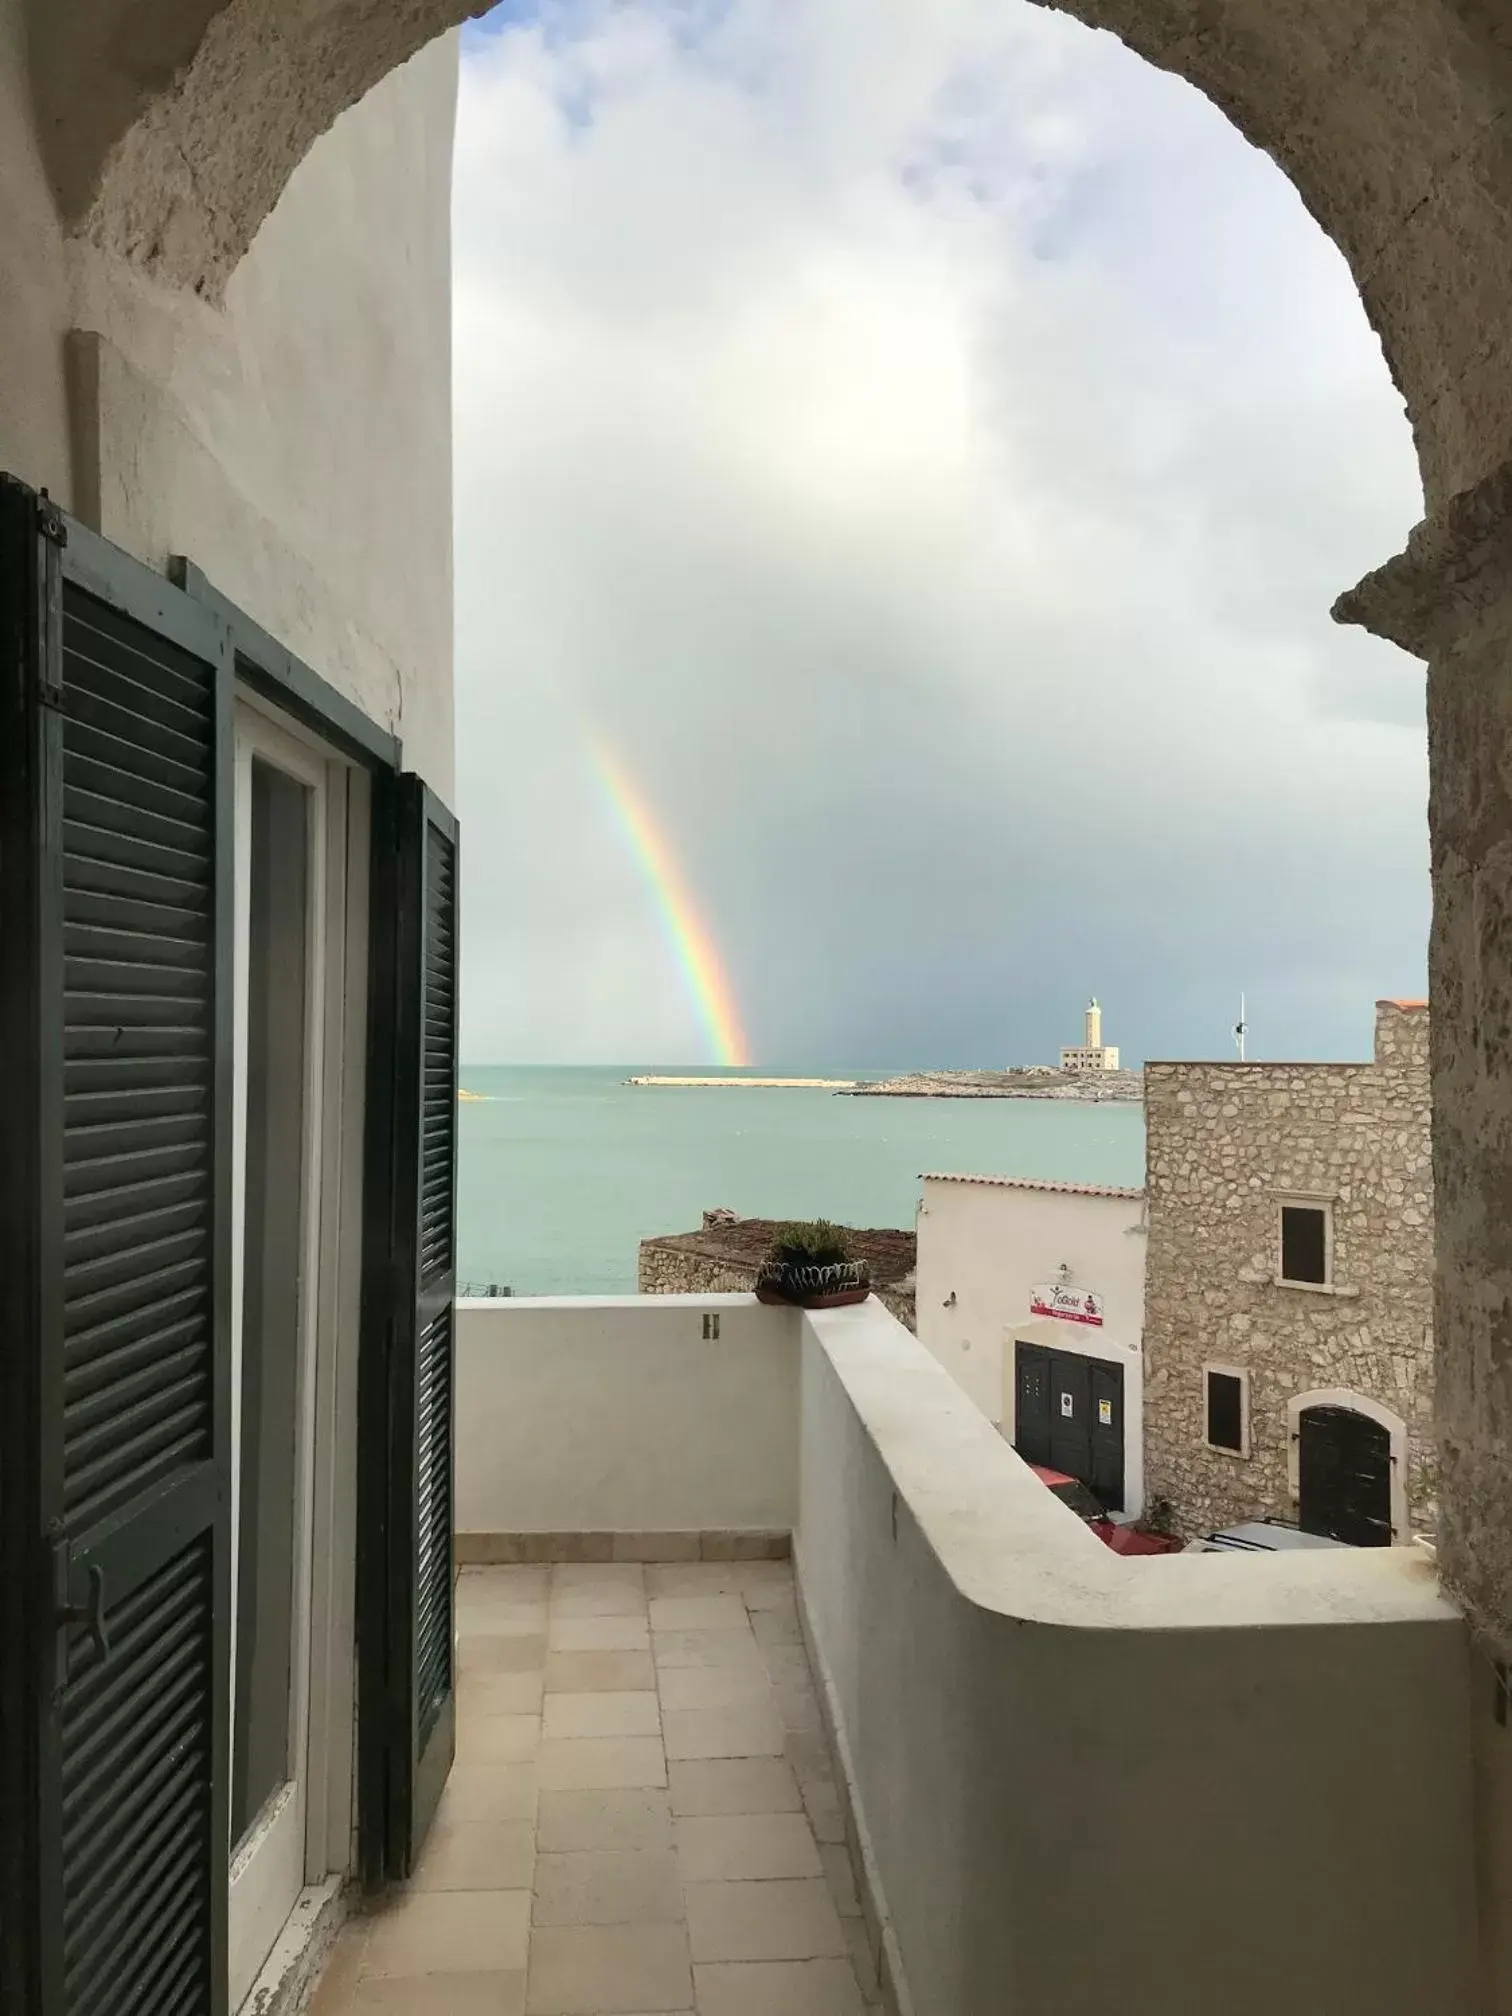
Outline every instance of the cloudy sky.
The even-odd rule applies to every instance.
[[[463,1054],[470,1061],[697,1063],[708,1041],[590,754],[607,746],[652,807],[721,954],[758,1063],[860,1068],[1032,1061],[1073,1038],[1089,991],[1128,1057],[1223,1054],[1242,988],[1259,1056],[1365,1055],[1374,997],[1422,991],[1428,901],[1422,670],[1391,647],[1329,623],[1332,596],[1398,548],[1421,505],[1406,419],[1343,264],[1279,173],[1194,92],[1068,19],[1004,0],[668,0],[502,8],[465,41],[455,198],[459,802],[469,859]]]

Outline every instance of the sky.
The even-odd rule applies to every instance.
[[[1330,622],[1333,597],[1400,548],[1422,502],[1405,412],[1343,262],[1279,171],[1196,92],[1077,23],[1019,0],[574,0],[510,3],[465,35],[454,198],[458,799],[467,858],[462,1050],[467,1062],[694,1064],[712,1059],[711,1035],[594,753],[630,780],[701,921],[758,1065],[860,1069],[997,1065],[1051,1059],[1094,992],[1125,1059],[1225,1055],[1243,991],[1256,1057],[1367,1056],[1374,998],[1424,992],[1428,886],[1423,669],[1392,646]]]

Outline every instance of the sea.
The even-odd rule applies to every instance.
[[[913,1227],[922,1173],[992,1174],[1099,1184],[1135,1185],[1143,1182],[1143,1115],[1139,1104],[1042,1100],[851,1097],[822,1090],[632,1087],[631,1076],[876,1077],[899,1074],[802,1067],[722,1072],[707,1066],[635,1065],[619,1067],[463,1066],[460,1086],[477,1097],[459,1104],[458,1273],[464,1292],[509,1291],[516,1295],[585,1295],[634,1293],[639,1242],[646,1237],[698,1229],[703,1210],[726,1206],[743,1217],[825,1218],[858,1227]]]

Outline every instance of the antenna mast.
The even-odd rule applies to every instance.
[[[1232,1032],[1236,1045],[1238,1058],[1241,1063],[1245,1060],[1245,1043],[1247,1031],[1245,996],[1241,992],[1240,1016]]]

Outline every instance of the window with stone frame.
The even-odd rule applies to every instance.
[[[1241,1457],[1249,1456],[1249,1380],[1247,1371],[1235,1367],[1211,1365],[1204,1367],[1204,1439],[1208,1447]]]
[[[1333,1231],[1331,1207],[1327,1201],[1282,1200],[1278,1207],[1278,1281],[1286,1285],[1313,1287],[1332,1286],[1333,1264]]]

